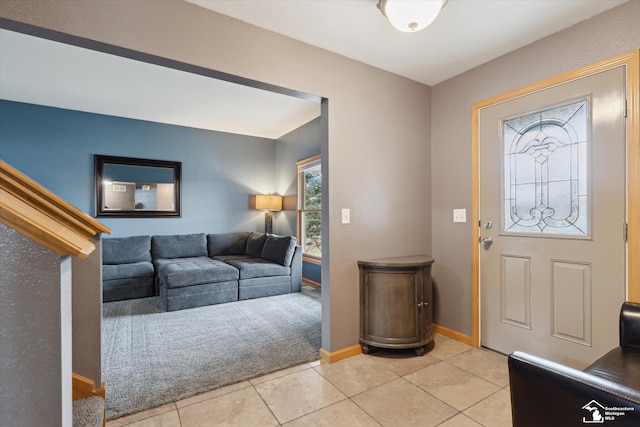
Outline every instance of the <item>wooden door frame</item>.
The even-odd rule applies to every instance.
[[[479,114],[481,109],[571,81],[621,66],[626,66],[626,88],[627,111],[626,134],[626,205],[627,227],[627,275],[626,300],[640,302],[640,49],[638,49],[606,60],[543,80],[473,104],[472,109],[472,277],[472,345],[478,347],[480,343],[480,278],[479,271],[480,265],[479,238],[480,234],[479,219],[479,175],[480,171],[479,158]]]

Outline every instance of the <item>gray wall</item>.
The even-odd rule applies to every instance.
[[[357,344],[359,334],[358,259],[431,252],[430,115],[430,88],[426,86],[320,49],[206,10],[180,0],[133,0],[125,2],[44,1],[5,1],[0,4],[0,16],[241,76],[317,95],[328,98],[328,142],[323,143],[324,173],[329,179],[326,194],[330,194],[326,207],[328,234],[324,241],[327,275],[323,269],[323,349],[334,351]],[[340,208],[351,208],[352,224],[340,225]]]
[[[321,120],[318,118],[283,136],[276,141],[275,184],[275,192],[283,196],[283,211],[274,214],[274,233],[284,235],[296,235],[297,204],[296,171],[296,162],[316,155],[320,154],[322,141]]]
[[[469,219],[471,208],[471,104],[500,94],[640,47],[640,0],[632,1],[590,19],[437,85],[432,88],[432,124],[431,134],[433,162],[431,166],[433,255],[436,260],[433,271],[436,294],[435,303],[435,322],[470,336],[472,331],[471,258],[471,235],[473,223],[452,223],[452,208],[466,208]]]
[[[0,426],[71,426],[71,258],[59,256],[0,222]]]
[[[99,388],[102,383],[102,340],[101,336],[102,308],[102,252],[101,236],[93,236],[91,240],[97,248],[86,258],[82,259],[76,257],[72,258],[72,312],[73,326],[72,331],[73,347],[73,372],[95,381],[95,386]]]
[[[471,103],[629,50],[640,47],[640,1],[633,0],[601,15],[430,88],[336,55],[177,0],[161,1],[134,0],[127,2],[61,2],[47,1],[0,2],[0,16],[77,35],[323,96],[329,99],[329,139],[322,152],[328,165],[330,199],[328,205],[329,239],[325,239],[330,266],[323,278],[323,295],[329,290],[329,307],[324,307],[323,348],[332,351],[356,344],[358,337],[357,259],[415,253],[431,253],[435,256],[436,320],[441,325],[471,335],[471,224],[453,224],[451,217],[453,208],[471,209]],[[340,208],[351,208],[353,224],[340,225]]]

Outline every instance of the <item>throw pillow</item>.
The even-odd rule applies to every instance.
[[[221,255],[245,255],[247,236],[248,238],[249,232],[231,232],[233,233],[215,234],[210,234],[207,236],[208,246],[208,252],[210,257]]]
[[[294,253],[297,240],[294,236],[283,236],[267,235],[267,237],[263,247],[261,256],[262,258],[279,264],[285,266],[290,266]]]
[[[245,253],[247,255],[258,258],[261,257],[262,251],[267,235],[263,233],[258,233],[252,232],[247,239]]]

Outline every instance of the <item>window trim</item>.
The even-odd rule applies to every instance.
[[[316,155],[296,162],[296,182],[297,198],[296,221],[296,230],[298,242],[303,248],[302,258],[304,262],[309,262],[315,264],[320,265],[322,260],[321,256],[311,255],[304,252],[304,243],[301,239],[302,233],[302,214],[308,212],[321,212],[321,209],[301,209],[301,199],[303,192],[301,187],[303,184],[300,178],[301,174],[307,170],[315,167],[321,164],[321,155]]]

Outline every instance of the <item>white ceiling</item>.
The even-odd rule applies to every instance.
[[[434,23],[418,33],[402,33],[392,27],[377,8],[377,0],[184,0],[220,13],[357,60],[428,85],[434,85],[475,67],[626,2],[628,0],[450,0]]]
[[[297,128],[320,115],[320,103],[232,83],[90,50],[0,29],[0,99],[191,127],[276,139]]]

